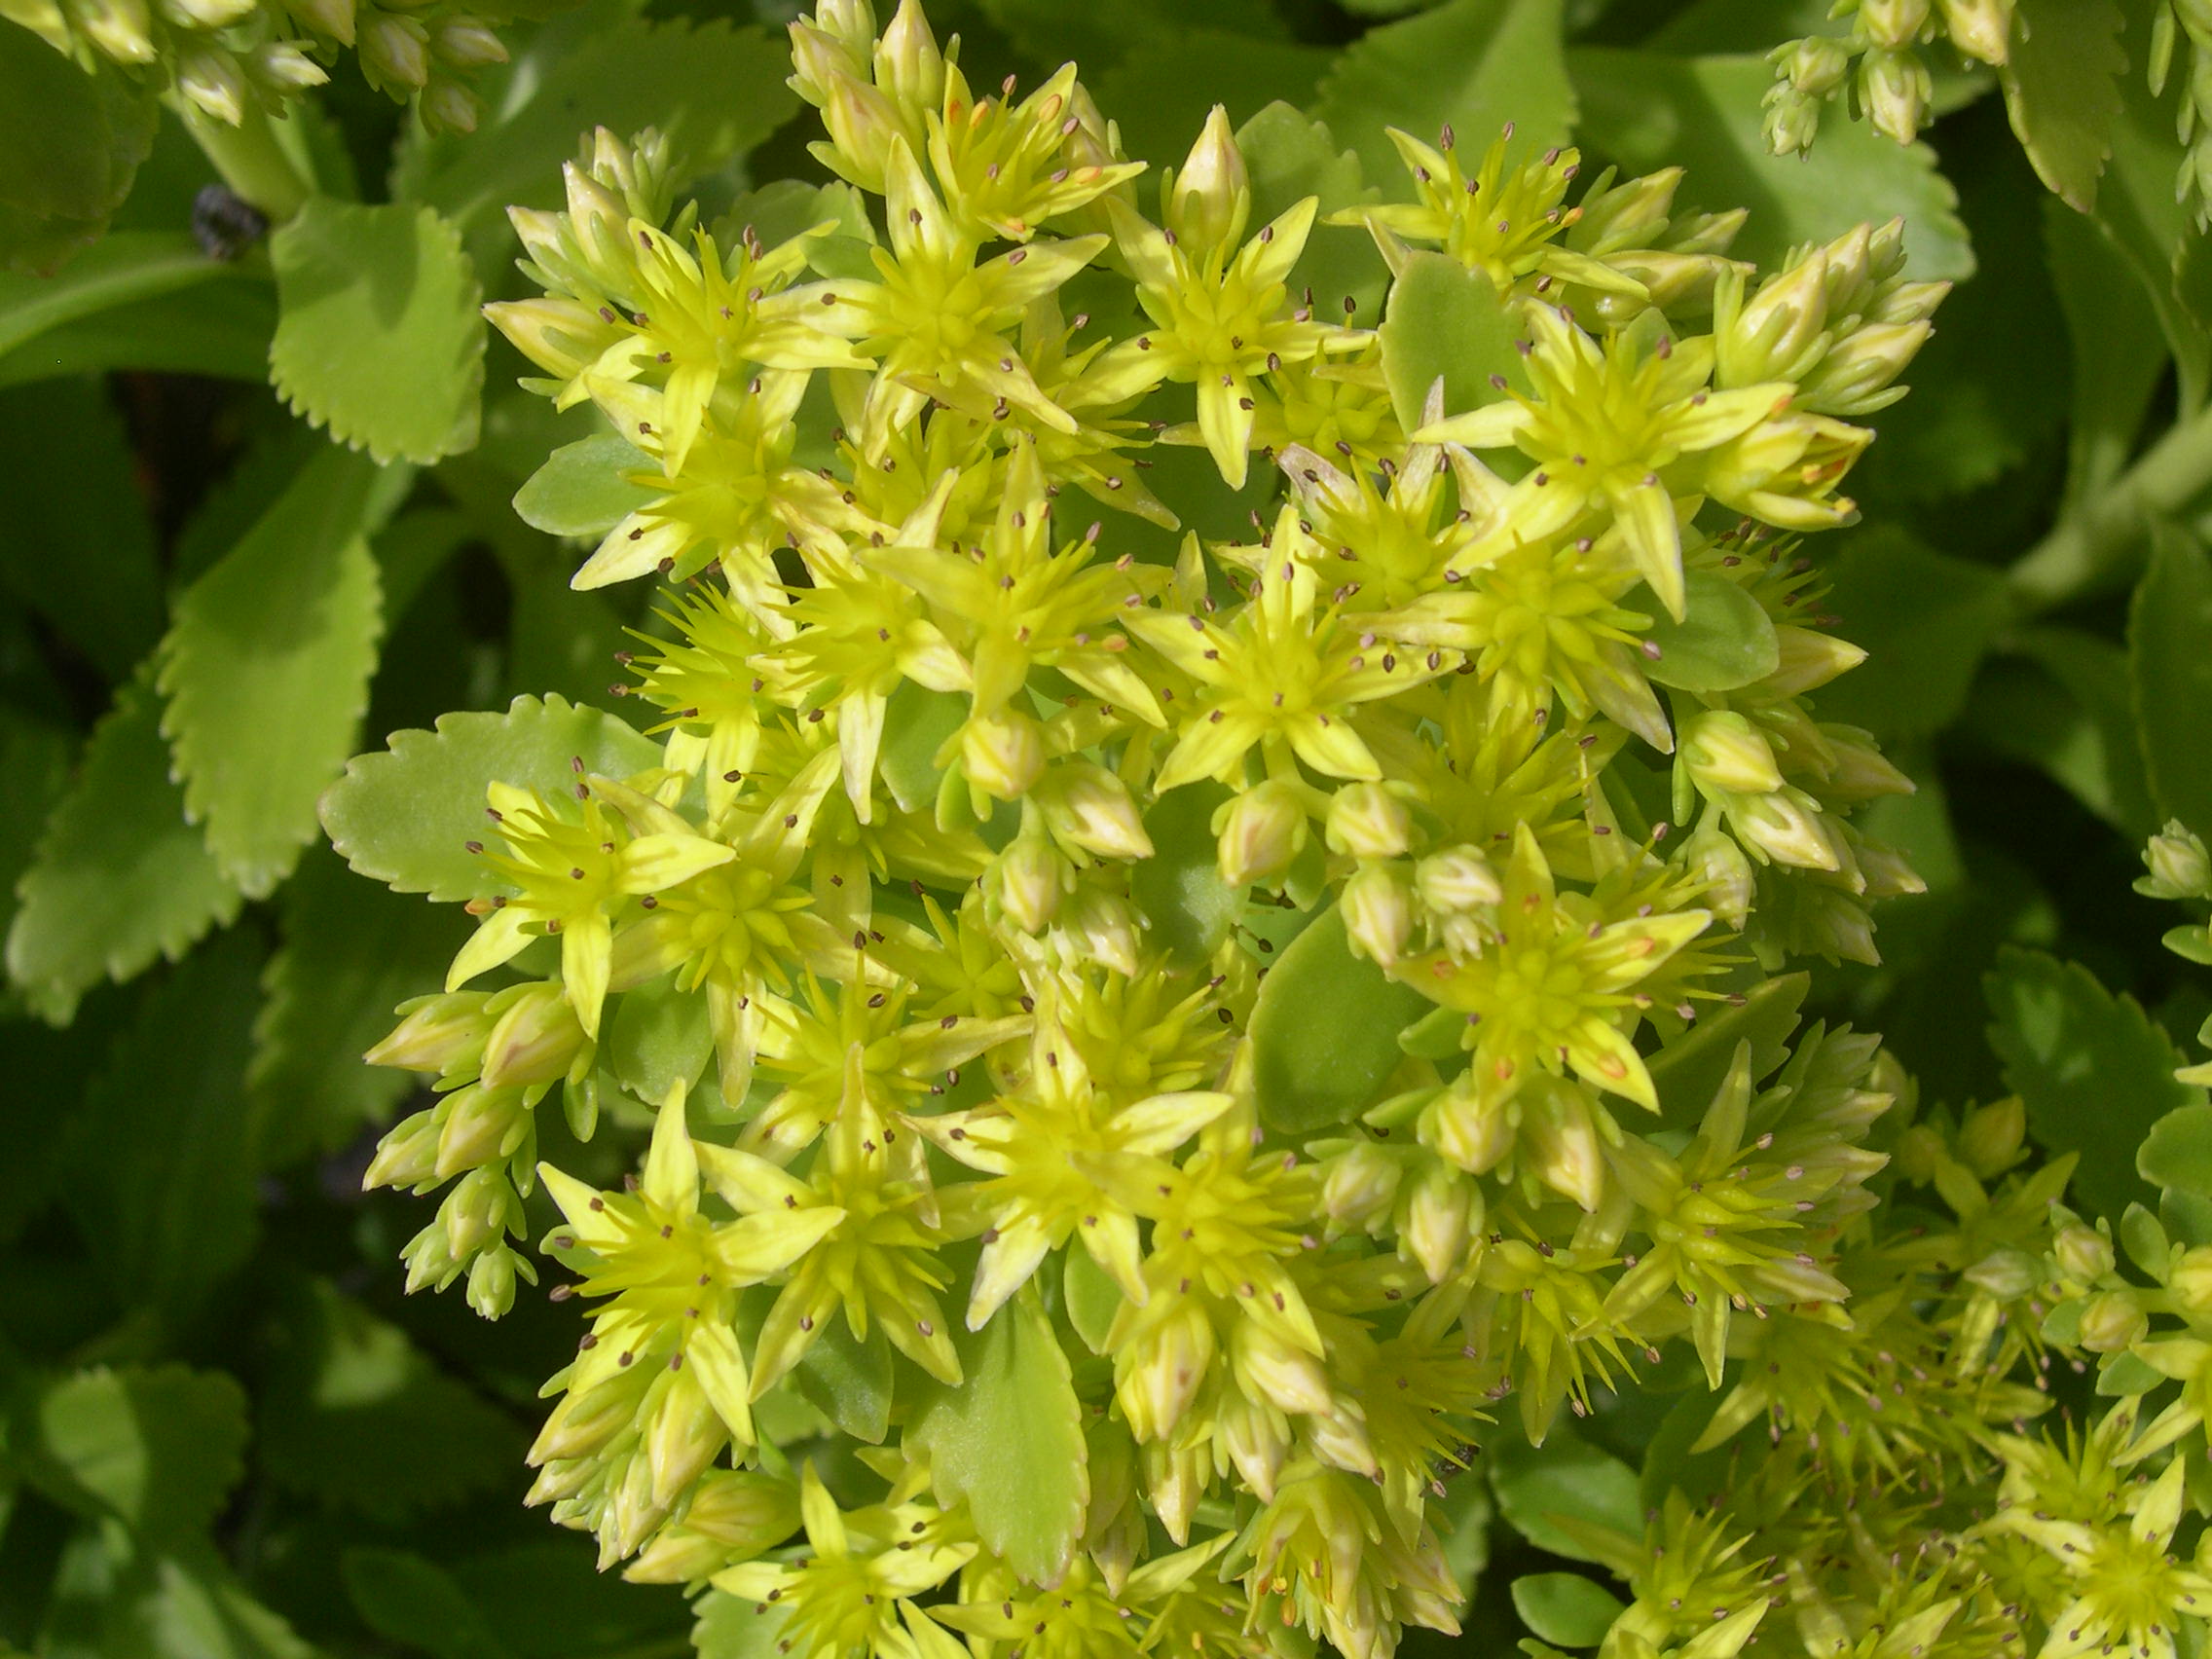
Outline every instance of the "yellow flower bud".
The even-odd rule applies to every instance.
[[[1991,1180],[2019,1161],[2023,1153],[2026,1119],[2025,1105],[2016,1094],[1967,1112],[1957,1139],[1957,1153],[1962,1162],[1983,1181]]]
[[[961,751],[963,771],[973,785],[995,799],[1012,801],[1026,793],[1043,771],[1046,759],[1043,726],[1034,717],[1011,708],[971,719],[962,730]]]
[[[1415,919],[1410,883],[1399,866],[1367,865],[1354,871],[1342,890],[1338,905],[1352,950],[1385,967],[1391,966],[1405,953],[1411,940]]]
[[[2212,1314],[2212,1247],[2198,1246],[2186,1251],[2175,1264],[2167,1282],[2167,1287],[2186,1313],[2201,1318]]]
[[[1692,783],[1705,793],[1761,794],[1782,789],[1783,781],[1770,744],[1743,715],[1730,711],[1707,711],[1682,721],[1677,737],[1677,763],[1685,768]]]
[[[2148,1333],[2148,1318],[2134,1296],[2125,1289],[2102,1292],[2091,1298],[2083,1309],[2079,1334],[2080,1346],[2093,1352],[2106,1353],[2123,1350]]]
[[[2061,1229],[2054,1239],[2053,1252],[2059,1272],[2065,1280],[2078,1285],[2093,1285],[2114,1272],[2116,1259],[2111,1241],[2101,1232],[2083,1223],[2074,1222]]]
[[[1216,104],[1180,170],[1173,174],[1167,193],[1166,215],[1168,228],[1196,259],[1215,248],[1235,244],[1241,238],[1251,205],[1248,170],[1231,129],[1224,106]]]
[[[1330,799],[1325,826],[1325,840],[1330,850],[1364,860],[1396,858],[1410,850],[1413,830],[1405,802],[1381,783],[1355,783],[1340,788]]]
[[[1223,883],[1239,892],[1252,885],[1275,886],[1308,841],[1307,813],[1298,790],[1286,783],[1271,780],[1237,794],[1215,814],[1213,822],[1217,836],[1217,865]]]

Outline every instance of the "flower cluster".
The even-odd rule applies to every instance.
[[[2177,200],[2193,203],[2199,230],[2212,220],[2212,7],[2199,0],[2166,0],[2153,12],[2147,65],[2150,90],[2154,97],[2161,94],[2175,65],[2178,48],[2186,43],[2187,55],[2177,104],[2177,134],[2185,152],[2176,182]]]
[[[327,80],[327,68],[344,49],[351,49],[368,83],[398,101],[418,95],[421,115],[431,130],[472,131],[481,104],[469,82],[476,69],[507,60],[497,27],[518,17],[542,15],[529,0],[0,0],[0,16],[38,34],[89,69],[111,63],[177,93],[190,108],[213,122],[236,128],[254,110],[275,115],[290,99]]]
[[[578,587],[660,575],[670,591],[619,685],[660,747],[653,768],[490,791],[476,936],[373,1057],[432,1078],[437,1101],[387,1135],[368,1181],[451,1193],[408,1252],[411,1285],[456,1283],[496,1315],[534,1271],[515,1245],[539,1188],[561,1211],[544,1244],[595,1313],[535,1450],[535,1497],[637,1578],[713,1586],[777,1619],[790,1651],[830,1655],[1203,1653],[1388,1655],[1403,1625],[1456,1628],[1440,1498],[1492,1436],[1537,1441],[1680,1350],[1715,1394],[1701,1453],[1763,1420],[1777,1450],[1734,1520],[1784,1529],[1804,1484],[1906,1485],[1972,1464],[2040,1405],[2031,1299],[2065,1166],[2019,1176],[2017,1107],[1919,1124],[1873,1039],[1817,1025],[1785,1046],[1766,976],[1801,956],[1875,960],[1869,903],[1918,884],[1853,814],[1908,785],[1861,731],[1817,719],[1810,697],[1862,654],[1833,636],[1797,536],[1851,522],[1841,485],[1942,293],[1906,277],[1897,226],[1855,232],[1764,276],[1726,252],[1741,218],[1676,215],[1676,174],[1576,185],[1578,158],[1398,136],[1414,203],[1351,209],[1394,271],[1432,248],[1481,279],[1521,347],[1473,407],[1393,402],[1391,345],[1308,292],[1311,199],[1258,217],[1242,147],[1219,112],[1153,199],[1071,67],[1033,91],[973,88],[909,0],[880,32],[864,0],[828,0],[792,27],[795,89],[821,112],[829,187],[774,186],[711,226],[673,203],[666,148],[599,134],[569,171],[566,211],[514,214],[540,296],[490,308],[558,403],[600,411],[646,497],[582,563]],[[1710,1523],[1672,1509],[1660,1526],[1700,1535],[1645,1571],[1617,1644],[1721,1659],[1753,1636],[1769,1588]],[[1942,1598],[1882,1585],[1839,1508],[1798,1546],[1817,1629],[1887,1637]],[[624,1184],[537,1161],[537,1104],[558,1083],[571,1135],[651,1124],[643,1171]],[[978,1437],[1045,1441],[1069,1436],[1015,1537],[969,1457]],[[1178,448],[1251,507],[1244,533],[1156,467]],[[1953,1222],[1877,1228],[1881,1196],[1932,1181]],[[1722,1618],[1666,1586],[1704,1572],[1725,1583]]]
[[[1778,76],[1765,100],[1765,133],[1777,156],[1808,151],[1817,134],[1823,104],[1839,96],[1850,100],[1877,130],[1899,143],[1910,143],[1930,118],[1934,89],[1926,49],[1944,46],[1962,63],[1999,66],[2009,61],[2015,0],[1840,0],[1829,16],[1848,24],[1848,32],[1816,34],[1783,44],[1770,55]]]

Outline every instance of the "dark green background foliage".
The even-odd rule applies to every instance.
[[[61,82],[51,122],[0,118],[0,228],[10,262],[49,265],[58,236],[110,231],[53,275],[0,275],[0,1648],[106,1659],[427,1653],[437,1659],[643,1659],[688,1648],[682,1597],[596,1576],[589,1544],[524,1511],[522,1453],[577,1325],[527,1290],[508,1321],[480,1323],[457,1297],[401,1297],[396,1252],[428,1209],[359,1176],[408,1082],[356,1062],[389,1009],[433,984],[466,926],[346,873],[320,842],[313,808],[347,755],[451,710],[497,709],[516,694],[602,695],[637,595],[569,592],[576,555],[509,506],[551,447],[589,435],[512,386],[522,367],[475,307],[519,292],[506,203],[557,201],[559,165],[591,123],[672,129],[713,207],[779,177],[821,177],[801,146],[776,0],[598,0],[514,38],[517,68],[491,74],[485,129],[434,140],[359,82],[350,58],[295,118],[301,160],[330,200],[218,263],[189,232],[194,194],[213,176],[174,119],[102,84]],[[2080,1200],[2113,1217],[2141,1192],[2132,1149],[2152,1121],[2196,1093],[2169,1076],[2208,1009],[2212,979],[2157,947],[2171,909],[2130,892],[2144,837],[2170,814],[2212,835],[2212,253],[2172,198],[2173,114],[2132,71],[2106,77],[2087,137],[2015,88],[2015,112],[2046,172],[2090,179],[2113,151],[2086,216],[2046,193],[2009,124],[1995,76],[1940,83],[1934,128],[1901,149],[1835,112],[1808,161],[1772,160],[1757,131],[1767,69],[1755,56],[1824,9],[1767,0],[951,0],[931,7],[976,82],[1034,81],[1071,56],[1140,158],[1179,160],[1208,107],[1226,101],[1233,122],[1282,99],[1329,124],[1334,148],[1293,125],[1254,164],[1263,203],[1313,191],[1342,202],[1399,177],[1382,129],[1486,134],[1505,120],[1584,147],[1586,168],[1689,166],[1684,204],[1749,207],[1740,253],[1766,258],[1862,219],[1905,215],[1914,271],[1960,282],[1855,483],[1862,526],[1816,541],[1828,606],[1871,662],[1823,695],[1823,717],[1863,725],[1921,791],[1871,828],[1904,846],[1927,895],[1882,912],[1880,967],[1814,975],[1807,1012],[1885,1032],[1929,1099],[1961,1106],[2016,1090],[2049,1150],[2081,1149]],[[1541,1501],[1511,1453],[1467,1478],[1455,1565],[1493,1556],[1459,1646],[1493,1653],[1530,1627],[1569,1642],[1609,1618],[1558,1508],[1636,1530],[1633,1467],[1672,1399],[1623,1401],[1549,1446]],[[1316,268],[1372,301],[1382,274],[1356,231],[1322,230]],[[592,535],[621,514],[544,483],[524,516],[553,531]],[[61,61],[0,21],[0,106]],[[604,1136],[558,1159],[610,1182],[634,1147]]]

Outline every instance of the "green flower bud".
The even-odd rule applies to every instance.
[[[1820,361],[1828,345],[1825,256],[1816,248],[1803,255],[1786,272],[1765,281],[1750,299],[1743,299],[1745,276],[1732,267],[1716,279],[1714,313],[1715,385],[1728,389],[1798,379]]]
[[[701,1582],[717,1570],[756,1557],[789,1538],[800,1523],[797,1490],[790,1479],[759,1472],[710,1469],[703,1474],[681,1522],[662,1528],[623,1575],[632,1582],[691,1584]]]
[[[401,1251],[401,1258],[408,1270],[405,1290],[412,1295],[424,1288],[443,1288],[461,1269],[450,1250],[441,1209],[440,1216],[416,1235]]]
[[[468,133],[475,129],[481,111],[480,101],[472,90],[455,81],[442,79],[432,83],[424,92],[419,102],[419,111],[426,129],[433,132]]]
[[[476,1255],[467,1272],[466,1303],[480,1317],[490,1320],[501,1318],[512,1307],[518,1259],[512,1250],[502,1245]]]
[[[1409,850],[1412,838],[1411,819],[1404,801],[1380,783],[1356,783],[1340,788],[1330,799],[1325,825],[1325,840],[1330,850],[1363,860],[1398,858]]]
[[[2174,1265],[2166,1286],[2186,1313],[2200,1318],[2212,1316],[2212,1247],[2198,1246],[2186,1251]]]
[[[1181,1420],[1202,1383],[1217,1349],[1213,1325],[1198,1307],[1186,1305],[1152,1328],[1120,1356],[1116,1394],[1131,1432],[1141,1443],[1166,1438]]]
[[[478,1250],[498,1240],[505,1230],[511,1206],[516,1201],[503,1171],[480,1167],[462,1178],[442,1201],[437,1217],[444,1230],[447,1254],[457,1263],[467,1259]]]
[[[1455,1166],[1471,1174],[1482,1174],[1496,1166],[1515,1148],[1516,1132],[1508,1108],[1482,1088],[1475,1071],[1469,1069],[1455,1080],[1423,1112],[1419,1129],[1421,1142]]]
[[[234,55],[218,47],[186,52],[177,60],[175,70],[176,90],[192,106],[210,119],[233,127],[242,122],[248,94],[245,80]]]
[[[478,1068],[494,1020],[486,1008],[489,992],[460,991],[413,999],[400,1005],[401,1023],[363,1056],[366,1063],[450,1077]]]
[[[874,81],[893,102],[917,120],[925,113],[936,114],[942,102],[945,83],[944,58],[917,0],[903,0],[873,51]]]
[[[247,62],[248,73],[256,86],[275,97],[289,98],[313,87],[325,84],[328,78],[324,69],[296,46],[286,42],[271,42],[257,48]]]
[[[1759,685],[1779,696],[1796,696],[1821,686],[1866,660],[1864,649],[1828,634],[1783,623],[1775,628],[1780,657],[1776,671]]]
[[[1900,50],[1916,44],[1930,20],[1930,0],[1861,0],[1859,11],[1860,24],[1868,39],[1879,47]]]
[[[1784,783],[1769,743],[1743,715],[1730,711],[1708,711],[1682,721],[1677,736],[1677,764],[1685,768],[1692,783],[1706,794],[1762,794],[1780,790]]]
[[[1860,92],[1870,121],[1877,130],[1900,144],[1911,142],[1927,120],[1933,89],[1930,73],[1916,55],[1908,51],[1878,51],[1866,53],[1860,65]]]
[[[1043,835],[1023,834],[1008,845],[984,874],[986,901],[1003,913],[1017,928],[1028,934],[1041,933],[1053,919],[1074,884],[1074,870]]]
[[[2177,821],[2169,821],[2162,830],[2149,841],[2143,858],[2150,875],[2138,885],[2138,891],[2158,899],[2199,899],[2212,897],[2212,862],[2201,839]]]
[[[1322,1163],[1320,1208],[1341,1231],[1364,1232],[1387,1212],[1396,1196],[1402,1173],[1399,1161],[1371,1141],[1362,1139]]]
[[[496,1012],[498,1017],[485,1045],[481,1081],[486,1088],[524,1087],[555,1081],[567,1074],[586,1039],[561,981],[551,980],[517,986],[497,994],[488,1012]]]
[[[2103,1292],[2091,1298],[2083,1309],[2079,1333],[2080,1346],[2092,1352],[2107,1353],[2121,1351],[2146,1335],[2149,1328],[2148,1318],[2134,1296],[2124,1289]]]
[[[1791,867],[1833,871],[1842,867],[1844,858],[1816,801],[1802,791],[1785,788],[1748,801],[1731,802],[1729,819],[1740,839],[1751,849],[1772,862]]]
[[[1151,858],[1154,849],[1126,785],[1112,772],[1092,761],[1064,761],[1051,768],[1032,792],[1050,830],[1060,842],[1095,858],[1124,860]]]
[[[1908,322],[1868,324],[1857,329],[1830,350],[1799,385],[1800,406],[1818,413],[1842,417],[1861,417],[1887,407],[1905,395],[1905,388],[1895,384],[1933,332],[1933,325],[1924,319]]]
[[[77,26],[100,54],[120,63],[150,63],[157,54],[150,33],[150,18],[144,0],[78,0],[72,10]]]
[[[411,1115],[387,1131],[380,1142],[376,1154],[363,1176],[363,1191],[371,1191],[384,1187],[426,1187],[437,1180],[437,1151],[439,1140],[439,1114],[434,1110],[425,1110]]]
[[[2025,1105],[2016,1094],[1967,1112],[1956,1142],[1957,1157],[1980,1179],[1989,1181],[2018,1161],[2023,1153],[2026,1119]]]
[[[1045,769],[1046,757],[1044,728],[1035,717],[1011,708],[973,719],[963,727],[961,739],[962,768],[970,783],[994,799],[1013,801],[1025,794]]]
[[[1327,1413],[1332,1405],[1327,1376],[1318,1358],[1288,1343],[1261,1321],[1247,1318],[1236,1323],[1231,1346],[1231,1367],[1237,1383],[1247,1396],[1292,1415]]]
[[[1440,1159],[1429,1159],[1402,1200],[1399,1222],[1400,1242],[1433,1283],[1442,1283],[1464,1264],[1471,1239],[1483,1221],[1484,1207],[1480,1187]]]
[[[893,144],[906,142],[897,110],[882,92],[849,73],[832,73],[826,86],[827,99],[822,108],[823,123],[830,136],[829,143],[811,146],[818,158],[850,182],[874,194],[883,191]]]
[[[1993,65],[2002,65],[2008,59],[2014,0],[1939,0],[1945,29],[1953,46],[1966,56]]]
[[[355,0],[284,0],[285,9],[305,26],[317,35],[347,46],[355,44]]]
[[[2012,1302],[2028,1295],[2036,1288],[2041,1276],[2038,1262],[2023,1251],[2002,1248],[1991,1252],[1965,1272],[1965,1278],[1984,1293],[2001,1302]]]
[[[528,1115],[521,1088],[494,1088],[478,1082],[449,1094],[438,1109],[444,1120],[438,1146],[436,1173],[441,1180],[480,1166],[512,1151],[510,1136],[519,1140],[518,1130],[527,1123]]]
[[[1200,258],[1214,248],[1234,245],[1240,240],[1249,212],[1251,199],[1248,170],[1221,104],[1211,110],[1203,129],[1167,190],[1166,217],[1168,229],[1189,248],[1192,258]]]
[[[1772,85],[1763,100],[1762,131],[1771,154],[1783,157],[1809,153],[1818,134],[1821,113],[1821,100],[1796,90],[1787,78]]]
[[[1442,914],[1457,914],[1495,906],[1504,893],[1495,871],[1482,852],[1470,846],[1456,846],[1419,860],[1414,872],[1415,891],[1419,901],[1427,909]]]
[[[1771,55],[1789,88],[1808,99],[1824,98],[1840,90],[1850,69],[1853,55],[1849,43],[1835,37],[1815,34],[1785,45]]]
[[[163,16],[180,27],[188,29],[210,30],[227,27],[251,15],[257,0],[159,0],[159,10]]]
[[[1925,1124],[1915,1124],[1900,1136],[1893,1153],[1893,1164],[1904,1179],[1921,1185],[1932,1181],[1940,1162],[1947,1155],[1942,1138],[1935,1129]]]
[[[357,52],[366,79],[381,91],[396,93],[416,92],[426,84],[429,72],[427,29],[416,18],[380,12],[358,32]]]
[[[1053,923],[1055,930],[1068,936],[1077,947],[1077,960],[1097,962],[1124,975],[1135,976],[1141,969],[1140,930],[1128,900],[1090,881],[1078,882],[1072,899],[1062,906]]]
[[[2083,1223],[2074,1222],[2061,1229],[2054,1239],[2053,1252],[2060,1274],[2068,1282],[2083,1285],[2095,1284],[2114,1272],[2116,1259],[2111,1241],[2101,1232]]]
[[[1217,836],[1217,865],[1223,883],[1239,892],[1254,884],[1276,885],[1308,841],[1307,813],[1298,789],[1284,781],[1269,780],[1232,798],[1214,816],[1213,824]]]
[[[508,53],[497,33],[479,18],[458,17],[439,22],[430,35],[431,51],[441,63],[465,70],[508,61]]]
[[[1386,968],[1395,963],[1405,952],[1411,940],[1415,918],[1411,886],[1399,866],[1367,865],[1354,871],[1343,888],[1338,905],[1352,950]]]
[[[1709,824],[1698,829],[1683,845],[1681,856],[1687,871],[1703,885],[1699,901],[1729,925],[1741,928],[1755,900],[1755,870],[1734,838]]]

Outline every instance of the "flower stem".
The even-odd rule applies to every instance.
[[[2122,581],[2148,539],[2154,519],[2179,510],[2212,484],[2212,409],[2208,409],[2173,426],[2123,474],[2064,518],[2010,570],[2009,579],[2013,598],[2024,613],[2036,615]]]
[[[227,186],[276,225],[290,219],[313,194],[313,184],[285,151],[268,115],[249,103],[238,128],[212,120],[173,97],[169,104]]]

